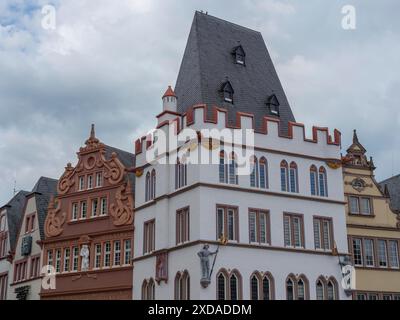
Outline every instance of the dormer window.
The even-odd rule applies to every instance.
[[[271,114],[274,115],[279,116],[279,107],[280,105],[278,100],[275,94],[272,94],[272,95],[268,97],[267,102],[268,103],[266,103],[269,109]]]
[[[230,82],[228,81],[227,81],[223,83],[221,90],[223,94],[223,97],[225,102],[233,104],[233,97],[234,91],[232,86]]]
[[[245,65],[245,57],[246,55],[242,46],[240,45],[238,46],[237,46],[233,49],[232,54],[233,54],[235,59],[235,63],[242,65]]]

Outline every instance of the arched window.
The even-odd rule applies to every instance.
[[[153,279],[152,278],[149,280],[144,279],[142,286],[142,300],[154,300],[155,298],[155,284]]]
[[[310,181],[311,195],[318,195],[318,174],[317,169],[313,164],[310,169]]]
[[[190,278],[189,273],[185,270],[183,273],[179,272],[176,274],[175,281],[175,300],[189,300],[190,298]]]
[[[253,169],[250,175],[250,186],[253,187],[258,187],[259,185],[259,174],[258,161],[256,157],[254,155],[252,158]]]
[[[291,277],[289,277],[286,281],[286,296],[287,300],[294,300],[294,283]]]
[[[259,162],[259,170],[260,184],[259,182],[260,188],[267,189],[268,187],[268,166],[266,158],[262,157]]]
[[[233,153],[232,153],[229,160],[229,183],[232,184],[238,184],[237,166],[236,155]]]
[[[289,191],[288,171],[288,163],[284,160],[283,160],[280,165],[280,173],[281,187],[281,191]]]
[[[224,273],[223,272],[219,272],[219,273],[217,276],[217,299],[220,300],[226,300],[227,296],[226,295],[226,277]]]
[[[240,274],[237,270],[232,270],[229,274],[225,269],[221,269],[217,274],[217,300],[240,300],[242,297],[242,278]]]
[[[264,276],[262,282],[262,296],[263,300],[273,300],[274,298],[274,280],[272,276],[268,271]]]
[[[327,187],[327,177],[325,168],[321,166],[319,170],[319,195],[322,196],[326,197],[328,196]]]
[[[153,168],[151,175],[151,192],[150,196],[151,198],[150,197],[151,200],[155,199],[156,195],[156,172]]]
[[[259,276],[258,274],[254,274],[251,276],[250,283],[250,291],[251,289],[250,296],[251,300],[259,300]]]
[[[151,190],[151,183],[150,172],[147,172],[145,182],[145,200],[146,202],[150,200]]]
[[[324,280],[320,278],[320,279],[317,280],[316,285],[316,299],[319,300],[324,300],[325,296],[325,289]]]
[[[291,162],[290,166],[289,175],[290,189],[289,187],[290,192],[297,193],[298,191],[298,178],[297,165],[295,162]]]
[[[337,300],[338,298],[338,291],[337,289],[338,287],[336,279],[335,280],[332,276],[331,278],[329,278],[327,285],[327,300]]]
[[[238,283],[238,279],[235,273],[230,276],[230,300],[239,300]]]
[[[223,150],[220,152],[219,159],[219,182],[222,183],[228,183],[228,177],[227,171],[228,164],[227,166],[225,153]]]
[[[304,275],[299,276],[299,277],[297,281],[297,300],[308,300],[309,298],[308,280],[307,279]]]
[[[187,185],[187,165],[183,159],[182,163],[178,158],[175,167],[175,188],[178,189],[183,187]]]

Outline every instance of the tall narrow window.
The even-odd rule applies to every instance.
[[[259,162],[259,168],[260,184],[260,188],[267,189],[268,187],[268,167],[267,160],[263,157],[262,157]]]
[[[146,202],[151,200],[151,179],[150,175],[151,176],[150,172],[147,172],[145,180],[145,200]]]
[[[180,244],[189,241],[189,208],[183,208],[185,209],[178,210],[176,216],[176,244]]]
[[[87,215],[87,205],[86,201],[82,201],[80,205],[81,205],[81,219],[86,219]]]
[[[250,242],[257,242],[261,244],[270,244],[270,231],[269,218],[269,214],[267,211],[252,209],[249,212],[249,232]]]
[[[93,177],[92,175],[88,175],[87,179],[87,183],[88,189],[92,189],[93,187]]]
[[[390,267],[393,268],[399,268],[399,257],[398,248],[398,244],[397,240],[390,240],[388,243],[389,247],[388,254],[389,252],[389,257]]]
[[[80,176],[82,177],[79,177],[79,191],[84,190],[85,180],[84,181],[85,177],[84,176]]]
[[[73,203],[72,206],[72,211],[71,220],[73,220],[74,221],[78,219],[78,203]]]
[[[156,172],[153,168],[151,175],[151,195],[150,195],[152,200],[155,199],[156,195]]]
[[[92,217],[96,217],[98,213],[97,210],[98,212],[98,199],[93,199],[92,201],[91,216]]]
[[[121,242],[118,240],[114,242],[114,259],[113,264],[114,266],[118,266],[121,265]]]
[[[220,300],[226,300],[226,280],[225,276],[221,271],[217,277],[217,299]]]
[[[358,197],[350,196],[349,199],[349,207],[350,213],[355,214],[359,214],[359,206]]]
[[[282,161],[280,167],[280,175],[281,187],[281,191],[289,191],[288,170],[288,165],[286,161]]]
[[[101,187],[103,185],[103,181],[102,172],[97,172],[96,175],[96,187]]]
[[[284,240],[285,246],[304,247],[303,218],[301,215],[292,214],[288,214],[284,213]]]
[[[105,242],[104,247],[104,257],[103,261],[104,267],[110,267],[111,263],[111,244],[108,240],[108,242]]]
[[[65,248],[64,251],[64,272],[69,272],[70,270],[70,248]]]
[[[234,274],[232,274],[230,278],[230,300],[235,300],[233,301],[239,300],[238,285],[238,279],[236,275]]]
[[[273,282],[272,274],[271,276],[268,272],[266,275],[264,275],[262,282],[262,286],[263,300],[272,300],[273,298],[272,284]]]
[[[323,280],[318,279],[316,285],[316,296],[317,300],[324,300],[324,285],[322,281]]]
[[[362,251],[362,243],[361,239],[357,238],[353,238],[352,243],[353,241],[353,255],[354,265],[361,265],[363,264]]]
[[[73,256],[72,271],[78,271],[79,259],[79,247],[73,247]]]
[[[253,169],[250,175],[250,186],[253,187],[257,187],[260,185],[258,184],[259,180],[258,161],[256,157],[253,157]]]
[[[330,218],[329,218],[318,217],[314,218],[314,237],[315,247],[316,249],[331,250],[333,246],[333,232],[332,219]]]
[[[374,256],[374,241],[371,239],[364,239],[364,245],[365,261],[365,265],[369,267],[373,267],[375,265]]]
[[[178,158],[175,167],[175,188],[178,189],[183,187],[187,185],[187,164],[183,161],[182,163]]]
[[[56,252],[56,271],[57,273],[61,272],[61,251],[62,250],[58,249],[54,252]]]
[[[305,284],[303,280],[301,279],[299,279],[297,283],[297,299],[300,300],[305,300]]]
[[[313,165],[310,169],[310,187],[311,195],[316,195],[318,194],[318,190],[317,177],[318,176],[317,172],[317,168]]]
[[[251,300],[259,300],[259,281],[258,277],[254,274],[251,278],[250,285],[251,292],[250,294]]]
[[[101,216],[104,216],[108,214],[107,198],[105,197],[103,198],[101,198],[101,210],[100,212]]]
[[[329,279],[327,286],[327,300],[336,300],[337,294],[337,288],[336,281],[330,280]]]
[[[47,264],[51,266],[53,266],[53,250],[48,250],[47,253]]]
[[[385,240],[378,240],[378,256],[379,266],[382,267],[386,267],[388,266],[387,261],[387,245]]]
[[[292,279],[290,278],[288,278],[286,282],[286,294],[287,300],[294,300],[294,284]]]
[[[327,188],[327,177],[326,170],[325,168],[321,166],[319,170],[319,195],[325,197],[329,196],[328,195]]]
[[[188,272],[184,271],[183,273],[179,272],[177,274],[175,278],[175,300],[189,300],[190,298],[190,277]]]
[[[102,248],[101,244],[96,244],[95,247],[95,257],[94,268],[99,269],[101,266],[101,262]]]
[[[223,150],[220,152],[219,159],[219,182],[222,183],[228,183],[228,179],[227,168],[228,166],[226,162],[225,152]]]
[[[295,162],[292,162],[290,165],[290,172],[289,176],[290,186],[290,192],[297,193],[298,193],[298,177],[297,166]]]
[[[237,166],[236,157],[234,154],[232,154],[229,163],[229,183],[232,184],[238,184]]]
[[[222,235],[228,240],[238,241],[238,215],[237,208],[233,207],[225,206],[217,206],[217,239],[220,239]]]
[[[360,213],[364,215],[370,215],[371,213],[371,209],[370,200],[369,198],[365,198],[361,197],[360,200]]]
[[[129,239],[127,240],[125,240],[124,257],[124,264],[126,265],[130,265],[131,263],[131,240]]]
[[[144,248],[144,254],[150,253],[151,252],[155,250],[155,220],[151,220],[144,223],[144,242],[143,240]]]

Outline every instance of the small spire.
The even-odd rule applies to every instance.
[[[373,157],[371,155],[369,163],[370,167],[375,169],[375,166],[373,161]]]
[[[359,143],[359,142],[356,129],[354,129],[353,132],[353,143]]]
[[[95,139],[95,124],[92,124],[91,127],[90,137],[91,139]]]
[[[388,186],[386,183],[384,186],[384,195],[389,198],[390,197],[389,188],[388,190]]]

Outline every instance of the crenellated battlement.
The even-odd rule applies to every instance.
[[[217,129],[221,130],[226,129],[238,130],[253,129],[255,139],[254,144],[256,148],[273,149],[277,151],[292,152],[301,154],[303,153],[321,157],[339,158],[340,147],[341,143],[341,134],[336,128],[331,135],[327,127],[321,127],[313,126],[310,135],[306,135],[305,125],[300,123],[289,122],[287,135],[281,134],[280,125],[280,120],[270,117],[263,117],[261,128],[255,128],[255,122],[254,115],[249,113],[237,112],[235,125],[230,125],[228,122],[227,110],[217,107],[212,107],[211,116],[207,118],[207,106],[202,104],[192,106],[187,112],[182,114],[166,111],[157,116],[159,123],[156,129],[167,130],[172,126],[174,127],[174,134],[178,135],[183,129],[189,128],[199,132],[208,129]],[[153,139],[152,135],[142,137],[135,142],[135,154],[139,154],[149,149],[153,143]]]

